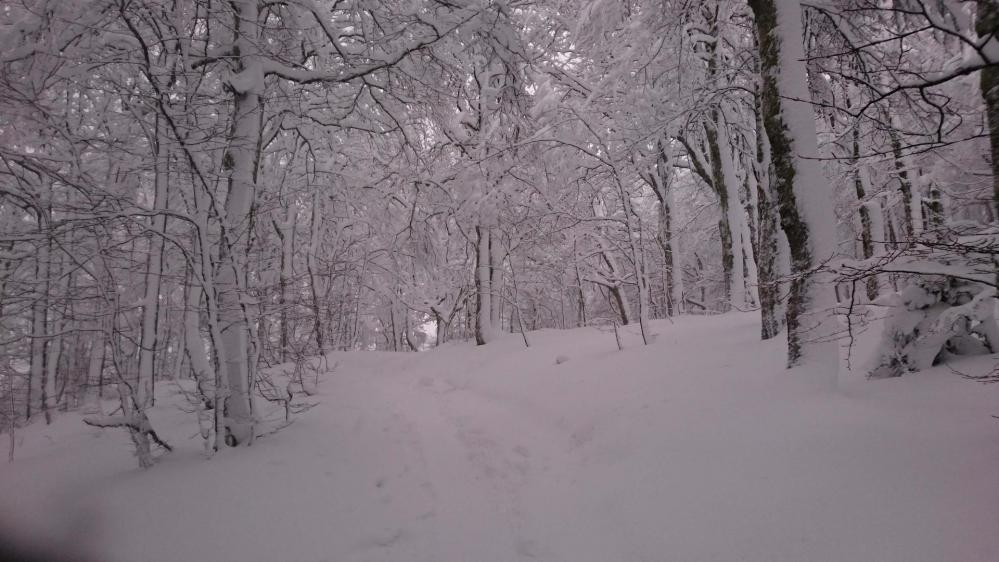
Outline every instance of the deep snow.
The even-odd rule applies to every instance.
[[[297,561],[500,562],[521,560],[586,561],[762,561],[993,562],[999,559],[999,433],[997,387],[967,381],[942,368],[889,380],[867,381],[859,374],[842,374],[837,392],[802,371],[783,370],[782,341],[759,343],[756,314],[731,314],[652,323],[658,340],[644,349],[634,333],[626,337],[627,350],[617,352],[613,334],[595,328],[530,333],[532,347],[526,350],[518,334],[481,348],[460,342],[421,355],[365,352],[330,354],[339,367],[320,383],[320,404],[277,433],[205,461],[193,417],[171,406],[170,385],[162,384],[160,406],[150,415],[159,433],[179,449],[146,472],[136,468],[125,432],[84,427],[77,414],[63,414],[52,426],[36,425],[22,431],[16,462],[0,466],[0,523],[7,533],[103,561]],[[959,364],[970,371],[988,369],[993,357]]]

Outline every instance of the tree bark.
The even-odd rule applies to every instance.
[[[221,348],[225,363],[228,389],[225,399],[226,441],[231,446],[251,443],[254,436],[253,401],[247,312],[241,300],[245,293],[247,278],[246,250],[248,246],[250,215],[256,191],[257,146],[261,133],[263,74],[259,53],[259,6],[256,0],[233,0],[234,16],[234,49],[238,72],[230,81],[234,94],[232,125],[224,162],[230,170],[220,255],[221,261],[216,280],[221,327]]]
[[[982,69],[980,76],[980,84],[981,94],[985,102],[986,110],[986,116],[989,132],[991,167],[993,182],[993,205],[995,212],[995,216],[999,217],[999,66],[993,64]],[[999,33],[999,3],[995,0],[977,0],[976,31],[980,38]],[[995,37],[992,41],[999,39]]]
[[[478,345],[484,345],[492,340],[494,335],[493,316],[492,260],[493,254],[491,250],[491,233],[489,227],[481,226],[476,226],[477,239],[476,250],[476,281],[477,299],[475,313],[476,320],[475,331],[475,337]]]
[[[836,254],[836,229],[830,188],[823,177],[815,159],[818,154],[814,113],[810,104],[802,41],[801,8],[798,0],[748,0],[754,14],[760,45],[763,120],[771,149],[773,190],[777,197],[782,225],[790,248],[792,281],[786,315],[788,330],[788,367],[811,363],[835,384],[838,367],[838,346],[832,339],[835,329],[831,308],[835,303],[832,291],[822,273],[812,271]]]
[[[861,226],[861,250],[863,259],[870,259],[874,254],[874,247],[872,233],[872,220],[866,199],[867,195],[861,170],[860,153],[860,135],[859,122],[852,129],[852,142],[851,163],[853,167],[853,180],[859,208],[858,212]],[[878,280],[876,276],[869,276],[866,282],[866,291],[868,300],[872,301],[876,299],[879,293]]]
[[[153,215],[151,229],[148,241],[148,253],[146,264],[139,351],[138,381],[136,392],[136,399],[138,407],[143,410],[154,404],[155,364],[158,334],[159,300],[162,272],[163,242],[161,235],[165,230],[165,215]],[[167,171],[165,167],[167,159],[167,150],[158,117],[155,126],[155,137],[151,139],[154,150],[154,192],[153,211],[160,211],[165,207],[167,196]]]

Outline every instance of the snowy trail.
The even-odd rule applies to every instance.
[[[246,449],[228,451],[208,462],[199,457],[187,414],[160,408],[153,420],[179,448],[150,472],[130,471],[126,436],[82,428],[68,414],[51,428],[33,427],[18,462],[0,469],[0,521],[21,520],[50,536],[53,523],[64,520],[70,540],[84,536],[102,560],[190,560],[382,562],[646,562],[650,561],[859,562],[993,562],[999,558],[999,491],[994,474],[999,462],[999,444],[993,419],[999,388],[968,383],[941,371],[874,383],[846,374],[836,392],[782,368],[781,342],[758,343],[752,314],[687,319],[675,326],[659,322],[656,344],[641,348],[633,335],[625,352],[616,351],[612,335],[595,329],[535,333],[529,350],[514,336],[482,348],[457,343],[428,354],[352,353],[331,357],[339,366],[322,386],[321,403],[286,429]],[[70,528],[83,517],[92,523],[84,530]]]
[[[388,402],[405,406],[407,422],[415,429],[414,453],[425,473],[426,481],[423,486],[433,496],[434,556],[437,560],[503,560],[511,557],[535,558],[540,554],[541,542],[532,536],[523,505],[525,489],[536,470],[530,447],[524,443],[548,443],[551,439],[548,433],[538,434],[538,426],[525,427],[521,420],[519,426],[534,433],[516,432],[521,438],[511,440],[507,431],[497,432],[490,428],[501,427],[507,430],[518,427],[517,414],[506,402],[483,399],[454,375],[425,375],[400,385],[394,377],[408,377],[409,373],[404,370],[391,378],[372,381],[378,387],[375,393]]]
[[[613,431],[622,410],[606,413],[596,403],[587,415],[558,401],[538,402],[508,386],[510,375],[482,375],[483,365],[474,369],[478,376],[452,370],[446,364],[428,359],[430,365],[408,363],[390,376],[372,377],[378,383],[377,400],[400,407],[417,431],[429,489],[433,490],[436,555],[441,560],[611,560],[623,557],[639,560],[663,547],[654,524],[646,533],[635,533],[650,515],[662,514],[663,509],[633,509],[643,504],[630,487],[650,474],[607,474],[606,465],[629,452],[615,448],[615,442],[599,441],[597,433]],[[684,358],[675,371],[718,372],[717,359],[699,355]],[[645,468],[651,473],[676,462],[649,458]],[[670,394],[684,393],[684,377],[678,377]],[[692,344],[681,336],[670,348]],[[583,394],[580,403],[594,397]],[[656,404],[649,402],[643,406],[652,409]],[[626,435],[617,445],[629,442]]]

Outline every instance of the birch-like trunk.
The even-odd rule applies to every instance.
[[[221,335],[220,345],[223,351],[228,387],[225,399],[225,416],[227,432],[227,443],[233,446],[252,443],[254,435],[253,402],[247,313],[241,300],[245,294],[247,278],[246,250],[249,236],[250,216],[256,190],[257,147],[261,132],[262,109],[260,98],[264,85],[262,65],[258,51],[260,36],[258,0],[233,0],[234,16],[234,45],[238,73],[229,79],[234,95],[232,123],[225,159],[229,168],[229,183],[225,206],[220,256],[221,261],[216,279]]]
[[[745,309],[747,305],[745,263],[755,262],[751,245],[747,248],[747,241],[744,237],[746,223],[739,195],[739,183],[735,171],[730,142],[719,110],[713,123],[714,133],[708,136],[712,162],[714,184],[719,197],[723,218],[721,225],[723,237],[723,264],[728,285],[726,290],[730,305],[738,310]]]

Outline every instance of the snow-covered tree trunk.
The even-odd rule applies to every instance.
[[[759,273],[757,257],[752,241],[753,235],[749,221],[745,220],[746,215],[742,215],[744,219],[742,222],[741,244],[743,251],[742,260],[745,270],[745,292],[750,305],[755,306],[759,305]],[[744,209],[740,208],[740,214]]]
[[[760,45],[763,119],[771,150],[773,190],[777,196],[782,226],[788,241],[791,257],[791,272],[795,277],[791,285],[786,314],[788,331],[788,367],[812,364],[834,383],[838,370],[838,345],[832,338],[837,330],[832,308],[835,304],[834,295],[826,274],[813,271],[835,255],[837,249],[834,210],[830,187],[823,177],[817,159],[818,153],[814,114],[810,102],[802,40],[801,7],[798,0],[748,0],[754,14]]]
[[[489,243],[490,258],[489,263],[490,289],[493,296],[491,300],[491,313],[490,325],[495,332],[502,331],[503,316],[502,311],[504,288],[504,265],[506,254],[502,241],[500,229],[495,227],[490,234]]]
[[[586,294],[584,290],[584,280],[580,268],[580,258],[576,240],[573,240],[573,263],[576,280],[577,290],[577,309],[578,307],[577,327],[583,327],[587,325],[586,302]]]
[[[999,66],[991,65],[982,69],[980,76],[980,89],[986,108],[986,116],[989,133],[993,195],[993,204],[995,211],[995,216],[999,218]],[[993,46],[999,43],[999,39],[996,35],[999,24],[999,2],[995,0],[977,0],[976,32],[980,38],[991,37],[990,42]]]
[[[30,346],[30,365],[26,417],[34,416],[44,411],[46,404],[45,378],[48,341],[48,295],[46,290],[50,267],[48,241],[42,241],[37,247],[35,274],[38,290],[33,297],[31,308],[31,319],[32,330]],[[39,228],[43,223],[43,217],[38,216]]]
[[[671,230],[672,220],[670,207],[661,201],[657,206],[658,222],[657,238],[663,253],[664,279],[664,297],[666,301],[666,312],[668,316],[673,316],[680,312],[680,303],[677,299],[676,282],[676,267],[677,257],[674,251],[675,242]]]
[[[667,201],[664,208],[669,209],[670,215],[670,222],[669,226],[670,236],[668,242],[668,246],[671,260],[669,273],[671,282],[670,286],[671,294],[671,300],[676,314],[683,314],[686,310],[684,299],[683,257],[680,251],[679,240],[679,232],[674,231],[674,226],[676,219],[673,210],[675,209],[673,193],[669,192],[666,197]]]
[[[909,176],[909,171],[905,161],[901,139],[896,126],[898,120],[895,112],[891,108],[889,99],[889,126],[888,130],[896,176],[898,183],[898,191],[901,196],[900,210],[901,214],[901,231],[896,234],[902,240],[906,240],[917,234],[918,221],[916,219],[919,214],[914,215],[913,210],[914,200],[919,201],[913,195],[913,186]]]
[[[233,48],[238,71],[228,80],[234,93],[232,121],[224,162],[229,170],[228,193],[225,202],[225,213],[217,280],[221,329],[221,342],[226,364],[228,394],[225,399],[225,415],[228,434],[227,441],[230,445],[250,444],[254,435],[253,405],[248,324],[243,302],[247,279],[246,249],[248,244],[250,215],[256,193],[257,147],[261,135],[262,109],[260,95],[264,88],[264,75],[259,53],[260,41],[259,6],[257,0],[233,0]]]
[[[611,279],[600,284],[606,287],[619,313],[622,325],[627,325],[634,320],[629,298],[624,289],[622,281],[626,275],[623,270],[608,243],[602,227],[598,227],[597,232],[593,236],[598,245],[598,253],[608,269]],[[596,216],[603,216],[601,211]]]
[[[493,308],[492,261],[494,254],[491,248],[492,241],[490,228],[486,226],[476,226],[477,235],[476,248],[476,280],[477,300],[475,313],[476,319],[475,334],[477,345],[483,345],[493,340],[495,333],[493,322],[494,315]]]
[[[62,336],[64,321],[60,312],[53,310],[49,313],[49,326],[51,334],[46,348],[43,407],[47,424],[52,422],[52,414],[56,409],[58,405],[57,380],[60,372],[59,365],[62,354],[63,340]],[[67,294],[56,289],[56,294]],[[46,292],[53,293],[51,289]],[[50,247],[50,255],[53,253]]]
[[[286,195],[283,202],[285,207],[284,216],[280,222],[275,221],[274,227],[281,243],[280,254],[279,293],[278,297],[280,329],[279,356],[281,362],[288,361],[288,352],[290,344],[289,307],[289,295],[290,285],[294,276],[295,208],[290,196]]]
[[[753,168],[750,173],[756,186],[757,234],[758,294],[761,313],[761,339],[767,340],[776,336],[783,329],[781,290],[782,262],[781,243],[783,237],[780,228],[780,219],[776,196],[771,183],[771,152],[763,121],[762,98],[758,86],[754,94],[754,113],[756,125],[756,150]]]
[[[313,194],[309,237],[309,241],[306,250],[306,265],[309,278],[313,317],[313,328],[318,352],[323,354],[326,344],[326,328],[324,324],[320,299],[320,282],[317,260],[318,245],[320,237],[321,217],[321,199],[318,192]]]
[[[189,283],[186,289],[184,315],[184,330],[185,352],[189,359],[189,364],[194,378],[198,381],[204,381],[213,384],[213,376],[214,370],[210,364],[201,330],[200,314],[203,288]]]
[[[105,358],[105,337],[104,330],[96,330],[91,334],[87,350],[89,357],[85,384],[86,388],[84,393],[83,406],[83,412],[89,414],[100,413],[100,401],[99,390],[101,383]]]
[[[747,241],[744,237],[746,222],[739,194],[739,184],[732,155],[731,146],[721,112],[716,110],[713,123],[709,125],[707,137],[712,167],[713,183],[718,196],[723,217],[719,225],[722,241],[722,254],[724,274],[727,284],[726,290],[729,304],[738,310],[745,309],[747,305],[745,262],[755,262],[751,245],[746,249]],[[755,269],[755,263],[751,266]]]
[[[673,187],[674,164],[664,142],[660,140],[656,147],[656,163],[648,174],[643,176],[652,189],[658,200],[657,210],[658,226],[656,238],[663,253],[664,278],[665,280],[664,295],[668,315],[682,314],[684,310],[682,264],[679,249],[678,233],[673,231],[676,218]]]
[[[624,219],[632,267],[632,271],[638,290],[638,321],[644,344],[648,345],[651,340],[651,334],[648,324],[648,284],[644,259],[645,253],[638,238],[641,234],[641,226],[635,224],[637,217],[634,213],[630,194],[618,178],[616,182],[621,200],[624,214]]]
[[[854,189],[857,197],[861,236],[861,255],[863,259],[870,259],[874,254],[874,246],[871,211],[867,201],[867,190],[865,186],[865,174],[861,171],[860,152],[860,133],[859,122],[853,126],[852,135],[851,160]],[[876,276],[872,276],[867,279],[866,286],[866,293],[868,300],[872,301],[876,299],[879,293],[878,280]]]
[[[154,404],[155,364],[158,333],[159,301],[162,272],[163,242],[162,235],[165,231],[166,215],[159,214],[153,216],[149,237],[142,308],[143,312],[142,319],[139,350],[138,383],[136,387],[136,400],[139,408],[144,409]],[[168,157],[167,148],[158,118],[155,127],[155,137],[150,140],[154,150],[154,189],[153,212],[163,211],[166,203],[168,174],[166,167]]]
[[[721,211],[718,225],[721,248],[721,253],[723,276],[723,283],[725,292],[722,305],[725,311],[731,306],[738,308],[745,308],[744,291],[737,288],[744,283],[741,267],[736,269],[736,254],[734,243],[731,207],[729,197],[729,190],[727,185],[726,168],[723,162],[722,149],[720,145],[717,121],[705,126],[705,134],[708,150],[707,156],[711,167],[710,172],[711,184],[718,198]]]

